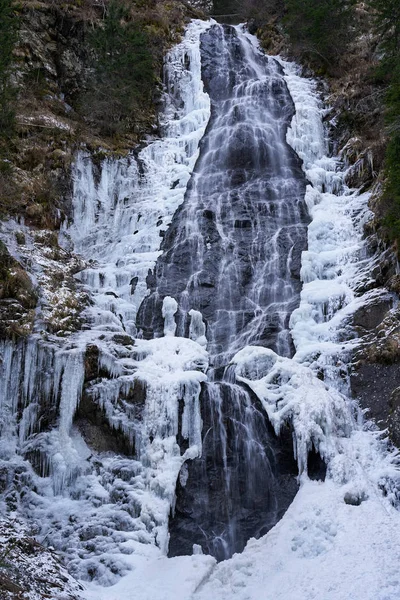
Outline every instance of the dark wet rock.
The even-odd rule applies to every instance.
[[[135,292],[139,279],[137,276],[135,277],[133,277],[130,282],[131,288],[131,294],[132,296]]]
[[[360,492],[346,492],[345,496],[344,497],[344,502],[349,505],[356,506],[360,506],[363,501],[367,500],[368,496],[363,492],[359,493]]]
[[[368,364],[360,365],[357,369],[351,376],[351,386],[352,392],[359,402],[362,408],[367,409],[367,416],[374,419],[377,425],[382,429],[387,428],[389,423],[389,417],[393,409],[391,407],[392,403],[396,404],[396,401],[391,399],[393,390],[400,386],[400,365],[396,363],[391,365],[377,364]]]
[[[84,394],[82,398],[74,420],[74,425],[78,428],[89,448],[96,452],[113,452],[117,454],[132,455],[133,452],[132,445],[120,431],[112,428],[109,423],[104,411],[88,394]]]
[[[201,457],[188,462],[182,467],[177,486],[174,516],[170,520],[170,537],[169,552],[171,556],[191,554],[193,544],[199,544],[205,553],[213,554],[218,560],[226,559],[234,552],[241,552],[249,538],[262,536],[269,531],[283,515],[297,491],[297,465],[293,458],[291,432],[286,431],[277,439],[257,397],[238,386],[221,383],[204,387],[201,397],[203,431],[207,432],[204,438]],[[180,440],[181,452],[185,451],[185,440]]]
[[[400,417],[398,389],[400,385],[400,314],[397,307],[391,308],[393,303],[397,302],[396,297],[393,293],[375,300],[358,313],[358,323],[363,325],[358,329],[362,334],[361,342],[353,357],[353,363],[350,381],[352,394],[358,401],[361,407],[366,410],[367,417],[373,419],[378,427],[382,429],[388,429],[390,438],[396,445],[400,445]],[[396,276],[391,276],[388,287],[395,292],[397,280]]]
[[[119,344],[123,346],[127,346],[134,345],[134,340],[131,336],[122,334],[115,334],[113,337],[113,341],[117,344]]]
[[[354,326],[369,330],[375,329],[383,320],[393,304],[393,297],[389,296],[385,297],[381,297],[359,308],[352,317],[352,322]]]
[[[327,465],[318,452],[316,452],[314,446],[308,455],[307,466],[308,477],[313,480],[325,481],[327,470]]]
[[[84,366],[85,366],[85,380],[88,381],[92,380],[98,377],[99,369],[98,363],[99,355],[99,349],[95,344],[91,344],[86,347]]]
[[[400,447],[400,386],[391,392],[389,403],[389,410],[390,410],[388,418],[389,433],[393,443]],[[400,384],[400,375],[398,378]],[[399,369],[400,371],[400,364]]]

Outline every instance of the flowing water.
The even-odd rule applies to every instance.
[[[287,128],[295,111],[279,63],[261,53],[252,44],[241,27],[215,25],[202,35],[201,45],[203,81],[211,102],[211,116],[185,200],[175,215],[162,244],[163,253],[157,262],[151,281],[151,294],[142,303],[136,323],[145,337],[160,336],[164,330],[163,308],[164,297],[173,297],[178,303],[174,311],[177,335],[186,336],[195,310],[205,321],[210,363],[209,377],[215,382],[206,385],[202,396],[203,442],[202,456],[185,466],[185,485],[179,487],[175,517],[171,521],[170,553],[187,553],[194,542],[219,558],[225,558],[243,548],[248,538],[258,536],[273,526],[293,496],[282,491],[276,475],[281,471],[272,449],[276,445],[266,419],[255,407],[247,391],[230,380],[225,368],[236,352],[248,344],[265,346],[284,356],[292,355],[293,346],[289,330],[289,319],[300,298],[300,256],[306,245],[308,217],[304,199],[306,183],[299,158],[286,141]]]
[[[193,309],[201,312],[207,324],[208,348],[215,368],[227,365],[233,354],[248,344],[264,345],[287,357],[293,353],[288,323],[290,315],[299,302],[300,284],[300,255],[305,248],[308,218],[304,200],[306,182],[299,158],[286,141],[286,131],[295,111],[278,63],[257,51],[239,27],[215,25],[202,36],[202,76],[211,101],[211,117],[185,201],[175,216],[162,245],[163,253],[157,263],[152,281],[152,293],[143,303],[138,316],[138,323],[145,336],[159,335],[162,327],[161,307],[164,296],[172,296],[179,302],[177,335],[184,335],[188,312]]]

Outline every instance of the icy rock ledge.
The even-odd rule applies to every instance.
[[[303,284],[300,305],[292,314],[290,322],[291,331],[297,352],[296,360],[311,365],[320,354],[319,364],[325,366],[330,362],[337,362],[337,357],[344,354],[344,350],[353,348],[357,343],[349,325],[352,315],[359,308],[379,298],[387,298],[388,292],[384,288],[368,291],[373,281],[374,257],[369,256],[364,233],[364,224],[372,217],[368,205],[370,193],[360,194],[359,190],[349,188],[345,183],[348,169],[338,156],[328,156],[328,141],[322,120],[327,111],[322,105],[316,89],[316,81],[300,77],[298,65],[278,59],[285,71],[285,78],[296,108],[296,112],[287,133],[287,140],[303,161],[303,169],[310,183],[307,187],[305,198],[312,221],[308,229],[308,249],[302,253],[301,277]],[[334,378],[339,373],[333,369]],[[336,386],[340,378],[336,377]]]
[[[294,453],[298,463],[299,475],[307,474],[307,465],[308,453],[314,448],[327,463],[338,453],[337,438],[350,434],[350,417],[345,399],[338,391],[328,387],[317,378],[314,371],[290,359],[278,356],[274,351],[265,348],[248,346],[236,354],[232,361],[235,366],[236,378],[249,386],[262,402],[262,403],[278,436],[284,423],[290,425],[293,432]]]

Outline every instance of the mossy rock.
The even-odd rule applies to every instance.
[[[31,309],[35,307],[37,303],[37,294],[29,276],[23,268],[9,253],[4,243],[0,241],[0,300],[11,299],[16,300],[26,309]]]

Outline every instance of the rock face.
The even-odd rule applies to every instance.
[[[31,279],[21,264],[10,255],[4,243],[0,241],[0,337],[26,335],[30,333],[32,327],[34,316],[34,311],[37,301],[37,293]]]
[[[372,329],[369,334],[365,336],[365,341],[356,353],[350,381],[353,395],[367,412],[367,417],[373,419],[380,429],[388,429],[390,437],[396,445],[400,445],[400,414],[399,405],[400,367],[400,335],[399,314],[397,309],[391,309],[380,315],[380,323],[377,328]]]
[[[390,438],[396,445],[400,445],[400,417],[398,389],[400,385],[400,314],[398,306],[397,286],[396,263],[394,255],[387,252],[383,254],[378,248],[375,275],[377,276],[376,285],[386,283],[388,290],[386,297],[381,295],[376,299],[373,292],[369,303],[354,313],[352,317],[352,324],[360,339],[360,344],[354,354],[350,380],[351,389],[352,393],[366,412],[367,418],[371,418],[380,429],[388,429]]]
[[[169,529],[170,535],[169,556],[191,554],[193,543],[201,547],[204,553],[213,555],[219,560],[230,558],[232,551],[241,552],[250,538],[258,538],[268,532],[282,516],[292,501],[298,489],[296,478],[297,466],[293,456],[290,435],[276,438],[260,403],[254,395],[248,396],[245,390],[229,384],[210,384],[203,391],[200,401],[202,408],[203,431],[208,433],[204,436],[201,460],[190,461],[183,466],[177,485],[174,515],[170,518]]]

